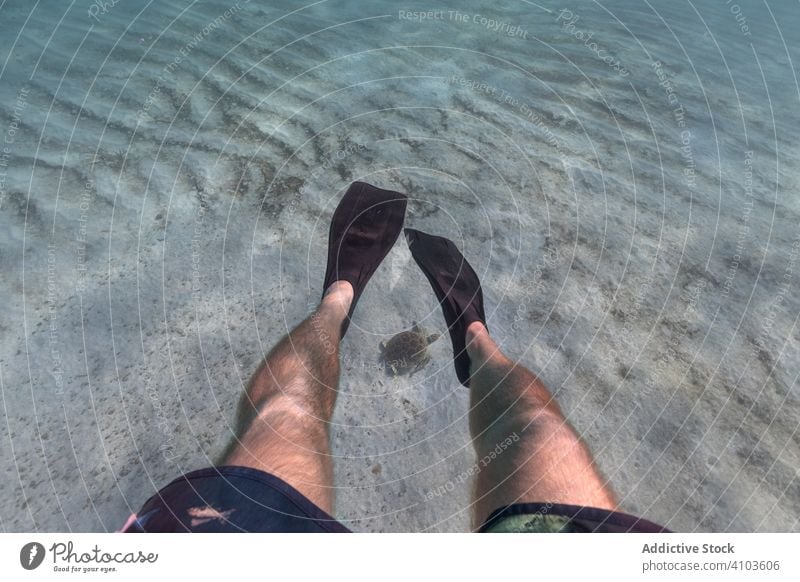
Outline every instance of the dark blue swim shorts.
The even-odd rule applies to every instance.
[[[305,533],[350,532],[348,528],[317,506],[293,487],[278,477],[252,468],[228,466],[195,470],[174,480],[145,502],[140,511],[130,516],[120,531],[128,533],[159,532],[298,532]],[[668,531],[651,522],[622,513],[592,508],[545,503],[514,504],[495,511],[479,531],[486,532],[576,532],[663,532]]]

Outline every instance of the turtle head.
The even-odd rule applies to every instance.
[[[440,335],[441,334],[435,333],[431,334],[427,337],[427,342],[428,344],[432,344],[434,342],[439,339]]]

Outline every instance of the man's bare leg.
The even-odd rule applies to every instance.
[[[332,509],[332,466],[328,430],[338,390],[340,329],[353,299],[353,288],[348,281],[337,281],[329,287],[317,310],[280,341],[270,353],[254,375],[240,401],[237,437],[222,464],[251,467],[276,475],[294,487],[322,509],[330,513]]]
[[[550,392],[532,372],[507,358],[501,351],[481,322],[472,322],[467,329],[467,349],[470,359],[470,429],[478,459],[490,458],[477,475],[474,515],[476,527],[480,527],[494,510],[514,503],[531,502],[547,502],[615,509],[618,503],[609,486],[601,476],[587,447],[566,420]],[[494,452],[497,445],[512,439],[501,453]]]
[[[470,428],[481,470],[478,474],[475,506],[476,527],[480,527],[493,510],[515,503],[536,501],[589,506],[610,509],[618,505],[613,494],[603,481],[586,446],[567,422],[550,393],[535,375],[503,355],[487,331],[482,291],[478,275],[454,243],[449,239],[406,228],[405,233],[412,256],[428,280],[440,303],[453,346],[454,366],[459,381],[471,390]]]
[[[366,285],[394,244],[402,228],[408,199],[404,194],[357,181],[350,185],[333,214],[328,239],[328,260],[323,284],[324,294],[319,308],[274,348],[251,380],[239,408],[239,437],[223,457],[223,464],[252,467],[278,476],[298,490],[319,507],[330,513],[333,505],[332,482],[333,467],[330,452],[328,429],[337,396],[339,372],[339,344],[351,321],[351,313]]]

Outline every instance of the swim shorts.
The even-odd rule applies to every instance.
[[[350,532],[347,527],[317,506],[293,487],[278,477],[252,468],[231,466],[222,466],[193,471],[174,480],[146,501],[140,511],[130,516],[120,531],[128,533],[161,532],[295,532],[301,533]],[[534,531],[661,532],[667,530],[648,521],[624,514],[600,509],[544,503],[517,504],[495,511],[480,530],[484,532],[530,532]]]
[[[121,531],[130,533],[157,532],[299,532],[305,533],[348,532],[348,528],[320,508],[290,485],[278,477],[252,468],[232,466],[222,466],[194,471],[177,478],[147,500],[139,512],[131,516]]]
[[[519,503],[494,511],[480,529],[479,532],[496,533],[553,533],[557,532],[572,533],[669,533],[668,529],[649,521],[624,513],[603,509],[563,504],[543,503]]]

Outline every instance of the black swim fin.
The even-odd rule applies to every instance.
[[[470,369],[470,361],[466,348],[466,329],[473,321],[479,321],[486,326],[482,290],[478,276],[453,242],[446,238],[427,234],[417,230],[406,228],[404,232],[413,257],[431,285],[440,303],[448,328],[452,342],[455,368],[459,381],[465,386],[469,387]]]
[[[348,315],[342,324],[341,337],[345,335],[358,300],[370,278],[393,246],[402,230],[407,203],[407,196],[399,192],[381,189],[363,182],[354,182],[349,188],[337,207],[332,218],[329,235],[327,267],[323,287],[323,294],[334,281],[343,280],[349,281],[355,291]]]

